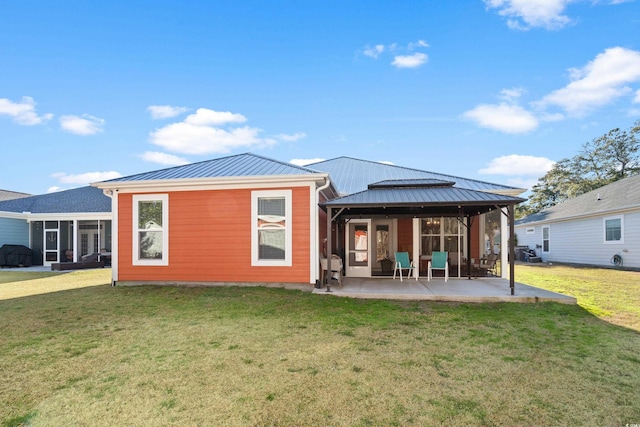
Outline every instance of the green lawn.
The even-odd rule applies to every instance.
[[[0,271],[0,424],[4,426],[222,425],[235,426],[349,426],[532,425],[619,426],[640,422],[640,336],[632,302],[619,301],[581,278],[568,277],[557,282],[558,270],[543,267],[533,271],[517,266],[517,280],[529,275],[552,286],[563,286],[583,305],[539,304],[460,304],[353,300],[278,289],[243,288],[109,287],[109,270],[83,271],[15,282]],[[55,292],[43,293],[46,281]],[[84,277],[89,287],[78,288]],[[570,291],[584,288],[584,296]]]

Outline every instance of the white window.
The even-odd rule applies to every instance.
[[[169,238],[168,229],[168,194],[152,194],[148,195],[133,195],[133,265],[168,265],[168,243]]]
[[[624,243],[623,234],[623,228],[624,224],[622,216],[615,216],[613,217],[606,217],[603,219],[604,233],[604,243]]]
[[[550,250],[550,229],[548,226],[542,228],[543,241],[542,246],[542,251],[545,252],[549,252]]]
[[[251,228],[252,266],[292,266],[292,190],[274,190],[272,191],[252,191],[252,224]]]

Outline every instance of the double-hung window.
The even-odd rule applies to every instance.
[[[292,211],[291,190],[252,191],[252,232],[251,236],[252,252],[252,266],[292,266],[292,232],[291,221]]]
[[[624,225],[622,216],[615,216],[611,217],[606,217],[603,219],[604,231],[604,242],[608,244],[613,243],[624,243],[623,234],[623,225]]]
[[[147,195],[133,195],[133,265],[168,265],[168,194],[149,194]]]

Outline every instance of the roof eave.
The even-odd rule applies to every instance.
[[[234,185],[243,186],[249,186],[253,184],[281,184],[304,183],[312,182],[319,183],[325,183],[330,174],[324,173],[318,173],[316,174],[284,175],[250,176],[192,178],[188,179],[182,178],[178,179],[158,180],[134,181],[105,181],[92,183],[91,186],[105,190],[115,189],[122,190],[136,190],[140,189],[149,190],[162,190],[184,188],[195,188],[209,186],[230,186]]]

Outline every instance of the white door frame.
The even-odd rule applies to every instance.
[[[346,223],[345,244],[346,252],[345,275],[348,277],[371,277],[371,249],[372,245],[371,228],[371,219],[353,219]],[[351,227],[358,225],[366,225],[366,240],[361,242],[366,245],[366,249],[358,249],[351,247],[350,237]],[[356,258],[356,256],[365,256],[367,261],[367,265],[351,265]]]

